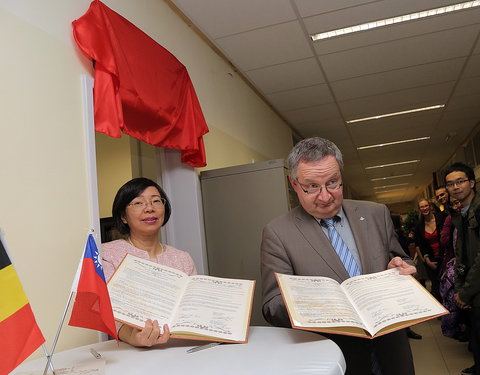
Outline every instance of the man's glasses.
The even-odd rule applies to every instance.
[[[321,193],[322,189],[324,188],[329,192],[335,191],[340,189],[341,188],[343,184],[339,181],[330,181],[323,186],[321,186],[317,184],[310,184],[306,185],[302,184],[298,181],[298,178],[295,178],[295,180],[301,188],[304,193],[309,194],[314,194]]]
[[[156,198],[149,202],[139,200],[129,203],[127,206],[131,207],[134,210],[139,211],[144,209],[149,205],[150,205],[154,208],[159,208],[165,206],[166,200],[165,198]]]
[[[454,187],[455,186],[459,186],[470,180],[466,179],[458,179],[458,180],[451,182],[446,183],[446,187],[449,188],[449,189]]]

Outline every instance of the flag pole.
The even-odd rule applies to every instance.
[[[51,347],[50,355],[47,356],[47,363],[43,373],[43,375],[47,375],[48,369],[50,367],[55,350],[61,331],[64,322],[68,311],[69,306],[71,302],[72,298],[74,292],[72,291],[71,290],[70,295],[63,314],[61,320],[57,329],[57,331],[56,335],[52,344],[52,349]],[[55,375],[55,372],[52,368],[52,370]]]
[[[50,353],[47,357],[47,362],[44,370],[43,375],[47,375],[48,369],[51,365],[56,346],[68,311],[73,296],[76,290],[82,267],[85,249],[82,253],[72,285],[69,297],[66,305],[55,336]],[[94,233],[94,229],[89,229],[88,234]],[[55,375],[55,372],[52,366],[53,375]]]
[[[47,362],[50,357],[51,357],[47,350],[45,343],[43,345],[42,343],[42,348],[44,352],[46,359],[47,357]],[[50,360],[50,366],[49,366],[51,369],[54,375],[55,375],[55,370],[52,362]]]

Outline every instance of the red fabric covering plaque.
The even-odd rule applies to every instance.
[[[182,150],[182,161],[194,167],[206,166],[206,158],[202,136],[209,131],[187,70],[173,55],[134,25],[99,1],[94,0],[85,14],[73,23],[73,33],[77,44],[84,53],[94,60],[95,66],[94,100],[95,130],[113,137],[121,138],[121,132],[155,146]]]

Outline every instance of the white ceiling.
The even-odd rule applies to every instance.
[[[432,180],[432,173],[442,167],[480,122],[480,8],[472,9],[314,42],[309,39],[311,34],[462,2],[453,0],[191,0],[170,0],[231,62],[252,84],[301,137],[322,136],[335,142],[343,150],[345,161],[344,178],[357,197],[387,203],[410,201]],[[346,120],[444,103],[443,109],[351,124],[346,124]],[[430,135],[431,140],[357,151],[357,147]],[[367,170],[368,166],[391,163],[419,159],[418,163]],[[390,193],[375,194],[379,186],[406,183]],[[413,176],[376,181],[370,179],[411,173]],[[446,143],[445,138],[451,132],[457,133]]]

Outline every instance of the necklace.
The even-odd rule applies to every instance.
[[[162,243],[157,243],[159,244],[161,249],[159,253],[155,255],[158,255],[164,253],[166,250],[166,248],[164,244]],[[127,242],[131,244],[133,247],[141,249],[139,247],[135,246],[132,241],[130,236],[127,237]],[[147,251],[143,249],[142,249],[141,250]]]

